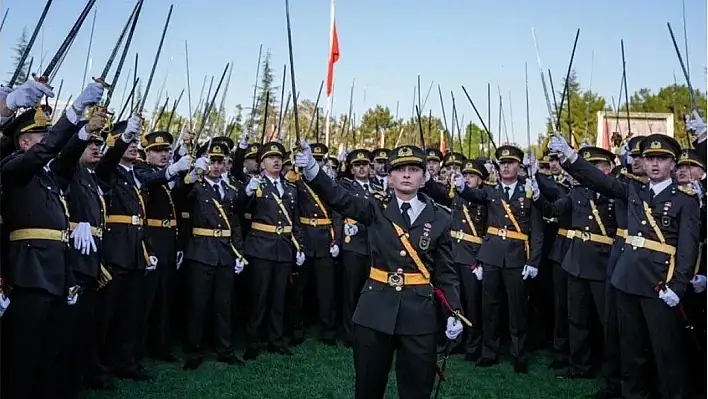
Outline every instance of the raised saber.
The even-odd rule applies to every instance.
[[[52,3],[52,0],[47,0],[46,4],[34,30],[32,35],[26,45],[25,50],[22,55],[18,61],[18,65],[13,74],[11,78],[8,82],[7,87],[12,88],[16,82],[24,66],[25,61],[32,49],[33,45],[40,30],[43,24],[45,18]],[[5,18],[7,17],[7,10],[3,19],[2,25],[4,25]]]

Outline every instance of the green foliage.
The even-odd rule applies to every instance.
[[[271,65],[271,54],[268,50],[263,59],[260,73],[261,79],[259,86],[260,90],[258,94],[257,104],[254,116],[253,127],[257,136],[260,137],[265,126],[268,133],[273,125],[277,126],[278,114],[279,111],[277,94],[279,91],[279,86],[273,86],[274,80],[273,71]],[[266,105],[266,97],[269,98]],[[266,108],[267,110],[267,121],[266,118]]]
[[[22,32],[13,50],[14,53],[13,58],[13,66],[10,73],[10,78],[18,67],[21,59],[28,45],[29,38],[26,28],[23,28]],[[27,58],[24,63],[17,77],[16,84],[19,84],[23,82],[27,79],[29,72],[29,58]]]

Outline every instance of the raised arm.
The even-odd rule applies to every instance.
[[[534,200],[534,204],[535,208],[541,212],[543,216],[549,218],[562,216],[565,212],[570,212],[572,208],[572,200],[569,196],[565,196],[555,201],[551,202],[546,199],[542,194],[538,199]]]
[[[451,206],[453,198],[450,198],[449,193],[442,184],[429,179],[425,184],[425,187],[429,196],[436,202],[442,205],[447,206]]]
[[[58,155],[50,164],[50,169],[59,177],[68,183],[73,177],[77,168],[79,161],[91,138],[92,134],[101,130],[106,124],[108,116],[106,111],[96,110],[91,116],[87,123],[83,124],[76,134],[71,138]]]

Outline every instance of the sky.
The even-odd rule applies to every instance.
[[[355,79],[353,110],[360,117],[366,109],[377,104],[388,106],[394,115],[398,104],[400,117],[411,117],[414,88],[419,74],[424,98],[431,81],[435,84],[422,114],[441,115],[437,84],[441,84],[449,120],[451,107],[450,90],[454,91],[459,116],[480,124],[460,87],[464,85],[485,119],[487,114],[486,86],[492,84],[492,131],[497,131],[498,93],[502,93],[508,133],[516,143],[526,144],[525,84],[524,65],[528,62],[531,131],[532,141],[544,127],[547,113],[531,31],[535,27],[542,67],[552,71],[557,91],[564,79],[577,29],[581,30],[573,66],[583,88],[588,88],[592,74],[592,90],[607,98],[618,97],[622,71],[620,40],[624,41],[629,94],[641,88],[657,89],[675,82],[686,83],[665,23],[670,22],[685,58],[682,2],[677,0],[507,0],[503,1],[461,0],[414,1],[408,0],[337,0],[335,7],[341,57],[335,67],[334,114],[347,113],[350,87]],[[188,40],[192,104],[195,108],[205,75],[219,77],[227,61],[234,63],[226,104],[228,118],[237,103],[250,108],[259,46],[270,51],[276,84],[280,84],[282,65],[289,62],[284,0],[239,1],[235,0],[145,0],[130,52],[114,95],[120,100],[128,70],[132,69],[134,53],[139,52],[138,76],[147,80],[170,4],[175,6],[146,107],[151,112],[164,81],[166,93],[174,99],[187,84],[184,44]],[[296,82],[301,98],[315,99],[321,81],[326,77],[329,42],[330,6],[329,0],[289,0]],[[87,80],[100,73],[136,0],[97,0],[96,22]],[[0,10],[11,9],[0,37],[0,80],[6,81],[12,73],[12,48],[25,27],[31,34],[46,0],[0,0]],[[87,0],[54,0],[33,50],[36,67],[43,53],[47,64],[84,6]],[[690,73],[694,88],[706,89],[706,0],[685,0]],[[80,92],[91,30],[92,13],[86,20],[53,84],[64,78],[63,100]],[[186,92],[178,110],[187,114]],[[286,95],[291,86],[287,80]]]

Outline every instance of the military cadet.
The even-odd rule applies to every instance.
[[[568,160],[563,166],[582,183],[599,193],[626,203],[628,212],[627,235],[611,280],[612,285],[617,289],[616,295],[621,346],[622,374],[627,377],[622,383],[622,397],[645,397],[647,392],[658,390],[663,398],[683,398],[686,394],[686,375],[680,325],[675,307],[680,304],[690,283],[696,259],[699,237],[699,216],[696,196],[690,191],[676,185],[670,178],[680,151],[680,145],[672,138],[663,134],[653,134],[644,138],[639,145],[644,162],[644,170],[650,182],[639,186],[607,176],[575,153],[560,135],[552,136],[548,147]],[[650,352],[656,364],[658,381],[646,375],[645,368],[649,361]]]
[[[388,182],[394,193],[391,199],[372,199],[354,196],[321,171],[307,143],[302,141],[294,165],[303,168],[304,176],[316,193],[337,212],[367,226],[371,248],[371,266],[369,278],[361,294],[353,320],[355,324],[355,338],[354,353],[356,379],[355,398],[383,398],[394,353],[397,352],[396,371],[400,398],[429,398],[432,392],[436,371],[436,357],[437,307],[434,301],[433,286],[441,290],[454,313],[460,316],[459,283],[454,268],[452,254],[451,219],[449,213],[438,206],[428,197],[417,192],[425,181],[426,153],[422,149],[412,146],[399,147],[390,152],[388,163],[390,167]],[[462,324],[454,315],[447,319],[446,336],[454,340],[462,331]]]
[[[342,245],[341,262],[343,271],[342,315],[345,347],[351,347],[354,342],[354,325],[352,320],[362,288],[368,277],[370,264],[369,259],[369,248],[368,235],[366,226],[351,218],[346,218],[342,230],[343,241]],[[369,178],[371,152],[365,149],[355,149],[347,154],[346,163],[348,165],[351,178],[346,177],[341,179],[340,184],[352,194],[358,197],[369,198],[373,197],[374,189]]]
[[[435,148],[427,148],[426,151],[426,169],[430,175],[433,180],[437,181],[440,172],[443,155],[441,151]]]
[[[305,333],[303,309],[305,292],[311,275],[314,275],[315,282],[318,316],[321,327],[320,340],[327,345],[336,345],[336,328],[335,323],[336,317],[334,260],[339,254],[340,243],[336,236],[332,211],[314,191],[301,178],[294,182],[298,188],[297,201],[299,216],[299,220],[294,222],[300,224],[303,232],[306,261],[297,271],[290,288],[292,295],[289,304],[292,331],[291,346],[296,346],[303,342]],[[319,165],[324,168],[326,155],[329,150],[324,143],[313,143],[312,152]]]
[[[139,380],[147,380],[151,378],[140,364],[136,356],[139,342],[142,336],[141,332],[144,302],[143,287],[146,273],[154,271],[157,266],[158,258],[153,255],[152,249],[144,230],[146,219],[146,199],[144,195],[145,185],[137,178],[134,168],[138,154],[139,133],[142,121],[139,116],[131,116],[128,120],[116,123],[113,128],[111,136],[106,139],[108,148],[105,157],[113,157],[120,153],[121,160],[115,170],[107,195],[108,217],[105,230],[103,251],[105,266],[112,278],[99,300],[97,333],[104,344],[103,364],[112,368],[112,373],[120,378]]]
[[[443,158],[443,165],[447,172],[445,176],[452,176],[456,175],[460,173],[463,166],[467,159],[464,155],[458,152],[448,152]],[[445,181],[449,181],[449,178],[445,180]]]
[[[251,227],[246,236],[244,246],[244,254],[250,263],[252,287],[251,308],[246,328],[247,348],[244,356],[246,360],[255,359],[261,351],[261,337],[259,333],[262,323],[266,320],[267,341],[270,351],[286,355],[293,355],[284,340],[283,323],[287,284],[294,265],[299,268],[305,261],[302,230],[299,222],[298,201],[298,191],[296,185],[281,177],[282,165],[285,153],[284,147],[279,142],[268,142],[260,147],[259,156],[262,173],[251,178],[245,191],[250,200],[245,210],[251,214]]]
[[[550,271],[552,283],[553,311],[552,336],[553,358],[548,367],[555,369],[561,369],[567,367],[568,357],[568,318],[567,283],[568,275],[561,266],[570,243],[566,235],[558,234],[559,231],[567,231],[571,226],[571,219],[570,214],[566,213],[558,217],[544,218],[545,225],[544,232],[544,254],[545,258],[544,265]],[[571,186],[559,164],[558,155],[546,153],[539,161],[539,169],[536,178],[541,194],[549,201],[554,201],[567,195]],[[547,163],[547,170],[542,167],[543,163]]]
[[[176,278],[177,248],[177,212],[173,198],[173,193],[179,173],[190,169],[191,156],[183,156],[177,162],[170,164],[173,137],[169,132],[155,131],[144,136],[143,148],[146,154],[145,163],[135,164],[134,171],[139,181],[143,182],[146,190],[146,225],[145,232],[160,263],[154,272],[147,274],[143,280],[144,287],[142,291],[144,295],[142,338],[139,344],[138,354],[142,352],[145,346],[149,346],[150,356],[166,361],[173,362],[177,360],[170,352],[170,316],[174,282]]]
[[[52,127],[43,107],[31,108],[16,117],[3,128],[3,134],[13,138],[16,151],[0,162],[0,173],[3,184],[3,223],[9,234],[8,264],[3,272],[6,280],[3,289],[9,296],[11,303],[6,312],[4,324],[4,370],[3,390],[6,398],[51,398],[57,393],[58,357],[61,351],[64,307],[77,304],[79,289],[69,264],[69,212],[65,197],[76,166],[93,132],[102,126],[100,118],[79,128],[80,117],[85,108],[100,101],[103,91],[102,86],[94,84],[87,87]],[[29,100],[37,100],[46,95],[53,98],[52,90],[40,83],[34,82],[9,94],[7,99],[9,103],[35,107]],[[14,93],[26,98],[16,99]]]
[[[535,199],[535,203],[546,217],[559,217],[565,214],[571,214],[571,224],[569,229],[561,229],[558,233],[570,239],[570,244],[560,267],[568,274],[567,281],[569,340],[569,367],[560,370],[557,375],[564,378],[589,378],[591,370],[591,309],[594,305],[600,323],[604,328],[605,320],[605,270],[613,243],[617,228],[614,208],[615,200],[595,192],[586,187],[573,187],[568,195],[550,203],[542,195]],[[609,151],[598,147],[585,146],[580,151],[580,155],[607,175],[611,173],[615,155]]]
[[[487,208],[482,204],[471,203],[461,198],[455,190],[450,198],[448,187],[440,183],[435,183],[431,179],[426,182],[427,193],[438,203],[450,206],[452,211],[452,229],[450,233],[454,241],[454,262],[461,284],[461,294],[465,317],[472,322],[472,327],[466,331],[464,342],[465,360],[475,362],[481,357],[482,349],[482,288],[483,268],[477,261],[477,254],[481,246],[487,220]],[[481,188],[489,175],[482,160],[466,160],[462,172],[468,186],[472,188]]]
[[[287,151],[285,155],[282,166],[281,174],[284,176],[288,174],[292,169],[291,151]]]
[[[247,262],[240,251],[243,243],[237,210],[243,208],[245,195],[220,177],[224,172],[224,159],[230,150],[223,141],[211,140],[201,147],[197,153],[198,159],[195,163],[194,168],[184,180],[189,185],[187,197],[191,218],[191,235],[188,241],[184,256],[187,263],[189,298],[187,313],[187,339],[185,343],[186,359],[183,368],[189,370],[197,368],[203,362],[202,347],[202,333],[206,317],[206,309],[211,297],[214,303],[216,340],[215,349],[218,361],[229,364],[241,364],[242,360],[233,353],[231,324],[234,275],[242,272]]]
[[[373,166],[372,172],[374,176],[374,182],[384,191],[388,190],[388,174],[387,170],[388,166],[387,163],[390,150],[385,148],[379,148],[371,151]]]
[[[527,373],[527,291],[526,280],[536,278],[540,264],[543,241],[543,220],[540,212],[532,206],[530,179],[525,180],[518,177],[521,162],[524,157],[523,151],[513,146],[507,145],[497,148],[496,157],[500,165],[500,180],[496,186],[487,186],[476,189],[466,188],[466,182],[460,174],[455,177],[455,184],[463,199],[476,203],[486,204],[488,217],[486,234],[476,260],[483,265],[483,343],[482,356],[476,363],[478,367],[487,367],[497,363],[499,354],[500,286],[504,285],[507,293],[509,312],[509,329],[511,337],[511,353],[515,360],[514,370],[519,373]]]

